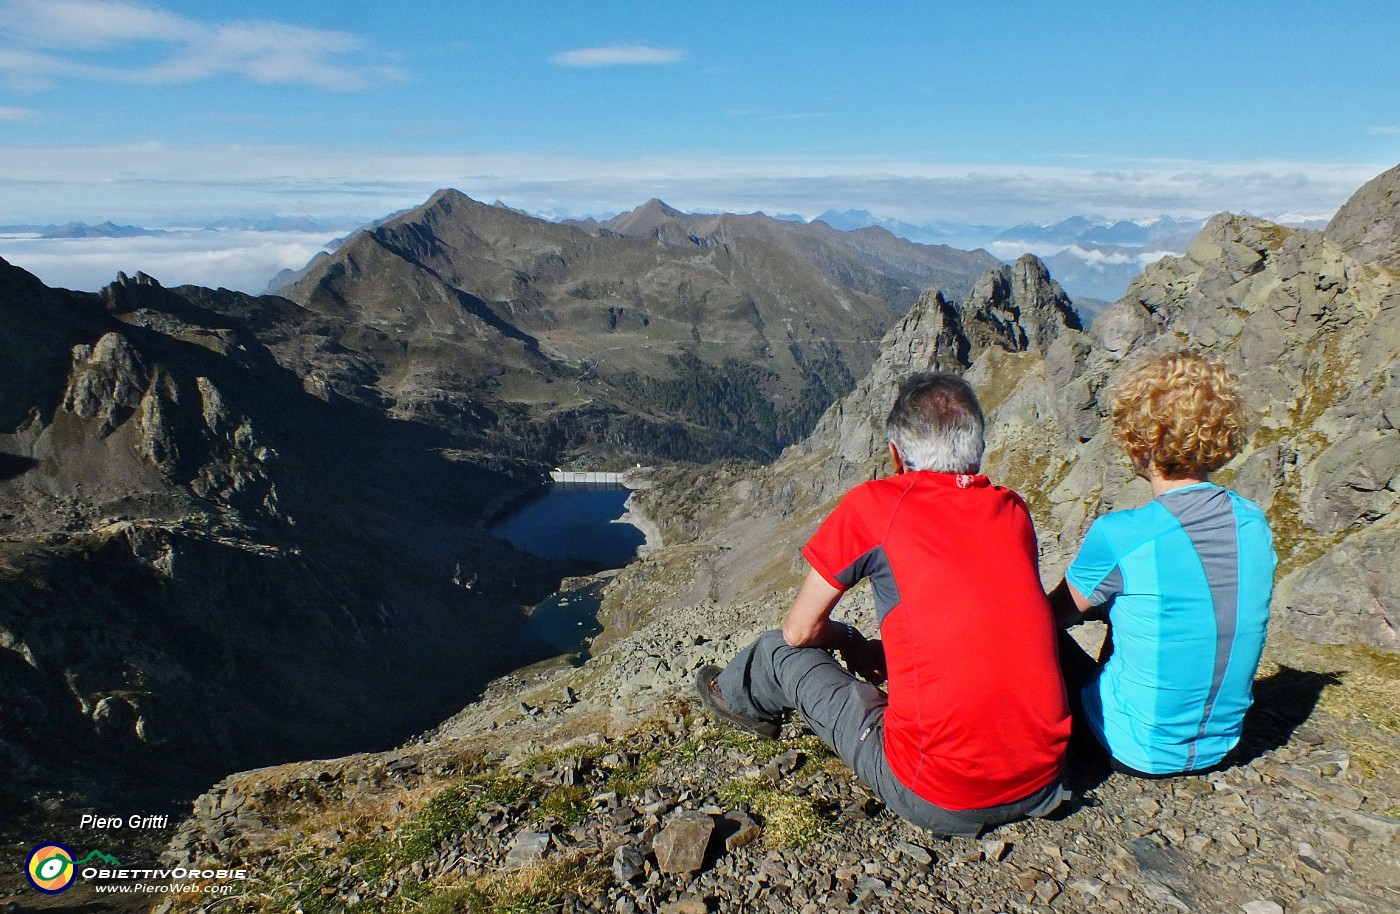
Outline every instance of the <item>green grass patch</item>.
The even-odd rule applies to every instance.
[[[510,806],[533,798],[538,788],[521,778],[500,775],[474,778],[444,790],[435,796],[393,838],[395,859],[408,862],[425,859],[435,852],[454,831],[467,829],[476,823],[477,816],[489,805]]]
[[[557,911],[568,897],[575,896],[586,901],[598,895],[607,884],[608,873],[580,853],[556,861],[546,862],[519,871],[482,878],[441,892],[418,910],[435,914],[545,914]]]
[[[545,795],[531,813],[531,820],[537,823],[551,818],[568,828],[576,826],[586,819],[591,809],[591,796],[589,791],[581,786],[564,786],[554,789]]]
[[[477,815],[494,805],[509,807],[538,798],[540,788],[523,779],[504,775],[477,775],[444,789],[430,799],[398,830],[380,837],[351,844],[340,859],[314,860],[308,869],[283,880],[290,888],[291,901],[306,914],[330,914],[334,912],[403,911],[414,909],[435,898],[435,886],[419,880],[402,880],[395,894],[387,899],[377,897],[388,874],[435,855],[454,832],[467,830],[477,823]],[[351,880],[366,897],[347,908],[339,899],[339,892],[326,893],[322,890],[339,888],[346,880],[346,864]],[[571,809],[576,798],[555,798],[549,808],[560,812]],[[456,910],[506,911],[515,909],[479,907],[456,908]],[[456,904],[455,899],[438,900],[433,904]]]
[[[758,778],[740,778],[728,782],[719,789],[719,797],[722,802],[734,806],[745,806],[758,817],[764,827],[763,836],[767,846],[778,848],[800,848],[827,837],[835,831],[830,809],[814,797],[792,795],[781,786]]]

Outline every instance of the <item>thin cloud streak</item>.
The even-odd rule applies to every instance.
[[[549,60],[556,65],[575,68],[590,68],[614,66],[663,65],[678,63],[686,59],[688,55],[684,50],[658,48],[641,45],[614,45],[579,49],[554,54]]]
[[[308,28],[263,20],[211,25],[156,9],[100,0],[0,0],[0,21],[9,47],[0,46],[0,71],[14,87],[35,88],[62,78],[146,85],[180,84],[221,76],[240,76],[258,83],[292,83],[334,90],[362,89],[374,80],[402,81],[404,74],[395,68],[364,65],[345,59],[364,50],[364,40],[354,33]],[[92,61],[104,49],[153,46],[165,58],[146,66],[115,66]]]
[[[9,122],[23,122],[35,120],[38,113],[31,109],[15,107],[0,107],[0,121]]]

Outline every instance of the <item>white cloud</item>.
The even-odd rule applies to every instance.
[[[1048,261],[1052,258],[1069,257],[1081,262],[1085,268],[1101,274],[1109,271],[1122,272],[1125,277],[1136,273],[1166,256],[1179,255],[1181,251],[1157,250],[1130,251],[1121,249],[1105,250],[1077,245],[1040,244],[1010,241],[995,241],[983,246],[991,253],[1008,263],[1023,254],[1029,253]],[[1064,263],[1061,259],[1059,269],[1064,270]]]
[[[689,55],[683,50],[658,48],[641,45],[613,45],[572,50],[553,55],[550,59],[556,65],[579,68],[636,65],[663,65],[677,63],[684,60]]]
[[[347,58],[363,50],[364,40],[354,33],[309,28],[262,20],[211,25],[151,7],[104,0],[0,0],[0,21],[9,46],[0,48],[0,71],[14,85],[28,89],[58,78],[113,81],[140,84],[172,84],[234,74],[260,83],[294,83],[338,90],[361,88],[374,79],[400,79],[403,74],[391,68],[367,66]],[[146,65],[115,65],[92,61],[105,49],[151,47],[162,59]]]
[[[1374,135],[1400,135],[1400,125],[1378,125],[1368,129],[1368,133]]]
[[[24,122],[36,119],[36,112],[30,109],[15,107],[8,107],[0,106],[0,122]]]
[[[113,281],[117,272],[145,272],[167,286],[194,284],[213,288],[224,287],[255,294],[263,292],[271,278],[284,269],[300,269],[333,238],[324,233],[229,231],[190,231],[158,236],[119,238],[50,239],[20,236],[0,236],[0,257],[34,274],[50,286],[94,292]]]
[[[88,49],[108,47],[136,40],[172,41],[189,40],[200,27],[191,21],[152,7],[105,0],[8,0],[0,5],[0,19],[13,36],[27,39],[33,45],[61,49],[83,48]]]

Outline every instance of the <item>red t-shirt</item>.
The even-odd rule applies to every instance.
[[[801,551],[827,582],[844,591],[863,577],[871,577],[887,659],[889,704],[885,717],[884,749],[893,774],[916,794],[941,807],[954,810],[978,809],[1017,801],[1059,778],[1071,724],[1058,663],[1055,623],[1039,576],[1035,532],[1024,501],[1010,489],[991,485],[987,477],[919,471],[864,483],[848,493]]]

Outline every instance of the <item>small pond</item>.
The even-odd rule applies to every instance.
[[[568,654],[578,654],[573,664],[578,665],[589,657],[588,646],[604,629],[597,619],[597,613],[601,603],[601,584],[595,583],[578,589],[558,592],[532,609],[513,646],[513,650],[522,665]]]

